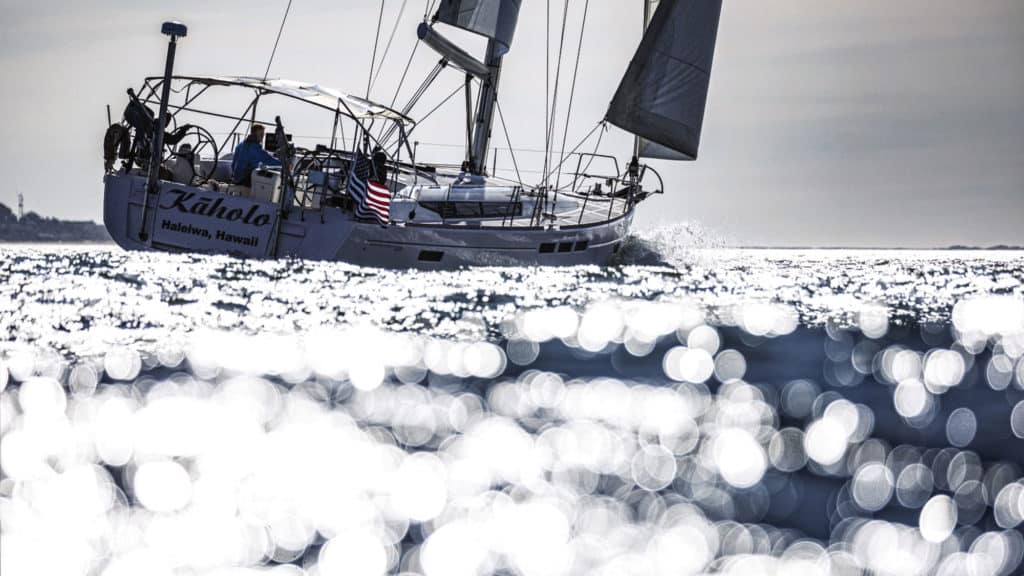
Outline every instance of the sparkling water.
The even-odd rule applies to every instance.
[[[23,574],[416,574],[447,576],[482,574],[1006,574],[1021,569],[1024,541],[1024,252],[728,249],[692,228],[674,227],[633,237],[612,267],[471,269],[449,272],[392,271],[294,260],[263,262],[216,256],[127,253],[113,247],[0,246],[0,574]]]

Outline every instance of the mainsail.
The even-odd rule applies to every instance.
[[[609,122],[641,137],[640,155],[647,157],[692,160],[697,158],[722,0],[661,0],[642,40],[613,98],[606,117]]]
[[[508,52],[512,42],[517,23],[521,0],[442,0],[437,13],[437,20],[484,36],[495,41],[499,45],[497,56],[501,56]]]

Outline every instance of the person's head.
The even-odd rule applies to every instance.
[[[262,143],[264,138],[265,133],[265,129],[263,125],[256,123],[252,124],[252,125],[248,139],[253,142]]]

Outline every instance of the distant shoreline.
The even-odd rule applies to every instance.
[[[116,246],[116,243],[111,239],[78,239],[56,240],[32,240],[10,239],[0,238],[0,246],[5,245],[79,245],[83,244],[94,245],[109,245]]]
[[[0,202],[0,242],[7,243],[65,244],[70,243],[108,243],[113,242],[104,226],[91,221],[69,221],[44,217],[32,212],[22,215],[17,215],[8,207]]]
[[[989,247],[965,246],[954,245],[946,247],[867,247],[845,246],[737,246],[732,248],[751,250],[866,250],[889,251],[904,251],[908,250],[925,251],[1024,251],[1024,246],[1018,246],[998,245]],[[727,249],[730,247],[721,247]]]

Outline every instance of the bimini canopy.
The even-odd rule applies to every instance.
[[[210,76],[205,77],[191,76],[173,76],[171,82],[185,82],[193,85],[208,86],[238,86],[252,89],[262,94],[277,94],[306,102],[333,112],[337,110],[343,115],[360,119],[386,119],[409,124],[416,124],[412,119],[388,107],[357,96],[342,93],[334,89],[316,84],[284,79],[264,79],[252,77]],[[149,77],[146,82],[162,82],[162,77]]]

